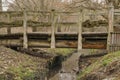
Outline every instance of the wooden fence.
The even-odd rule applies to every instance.
[[[28,38],[27,33],[35,32],[50,32],[51,34],[51,48],[55,48],[55,32],[72,32],[70,31],[78,33],[79,37],[78,42],[78,49],[81,49],[82,47],[82,10],[79,12],[58,12],[53,10],[51,11],[29,11],[23,10],[25,11],[14,12],[16,11],[10,12],[12,11],[4,12],[0,12],[0,29],[5,29],[6,29],[6,33],[8,34],[15,33],[15,31],[18,31],[18,33],[23,33],[23,46],[24,48],[28,48]],[[41,30],[44,28],[44,30],[42,31]],[[41,26],[42,28],[42,29],[40,28]],[[65,28],[60,28],[63,27]],[[7,30],[6,28],[7,26]],[[2,31],[4,30],[0,30]],[[0,32],[2,33],[4,32]],[[17,28],[18,27],[20,28]],[[63,29],[65,30],[62,30]]]
[[[120,20],[116,21],[118,17],[119,19],[120,15],[120,10],[118,9],[114,9],[114,7],[112,3],[110,4],[109,5],[109,9],[108,18],[109,20],[108,25],[109,23],[108,32],[107,44],[107,48],[110,53],[111,52],[119,51],[120,49],[120,45],[119,41],[120,39],[120,35],[119,26],[120,26],[118,21]],[[114,28],[117,27],[117,30]]]
[[[77,32],[78,30],[78,18],[79,20],[78,16],[80,15],[72,12],[65,12],[49,11],[25,11],[27,12],[19,11],[20,12],[14,11],[7,12],[9,11],[6,12],[0,12],[0,34],[5,34],[3,33],[7,34],[7,32],[10,33],[23,33],[23,23],[26,21],[27,29],[27,31],[28,33],[33,32],[51,32],[51,27],[53,24],[55,28],[55,32]],[[26,20],[25,19],[26,16]],[[53,20],[54,18],[54,22]],[[7,31],[6,29],[7,27]]]
[[[112,52],[119,51],[120,49],[120,33],[116,32],[117,33],[114,32],[112,33],[111,34],[110,44],[109,48],[110,52]]]
[[[77,42],[77,46],[78,50],[81,50],[82,48],[83,37],[82,34],[83,30],[82,32],[83,27],[82,26],[82,22],[83,22],[85,17],[84,10],[81,10],[77,12],[58,12],[53,10],[51,11],[29,11],[23,10],[25,11],[20,11],[18,12],[14,11],[0,12],[0,31],[2,35],[4,28],[6,32],[6,34],[17,33],[23,33],[23,46],[24,48],[28,48],[29,46],[28,47],[28,42],[29,42],[27,33],[41,32],[50,33],[51,35],[50,43],[51,43],[50,47],[53,48],[57,47],[55,46],[57,41],[56,41],[55,37],[55,33],[59,32],[60,33],[73,33],[77,34],[78,37]],[[113,21],[109,22],[111,21],[108,22],[110,23]],[[110,30],[112,29],[110,29],[109,32],[111,32]],[[110,17],[112,15],[111,13]],[[109,38],[108,39],[109,41]]]

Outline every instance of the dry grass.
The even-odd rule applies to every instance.
[[[35,57],[25,54],[17,52],[8,48],[2,47],[0,47],[0,80],[5,80],[10,77],[11,79],[12,80],[22,80],[26,77],[28,77],[33,76],[36,71],[41,68],[42,68],[42,65],[44,68],[44,64],[47,63],[47,60],[39,58],[40,57]]]
[[[116,61],[120,62],[120,50],[119,52],[111,53],[98,60],[94,63],[86,68],[79,74],[78,79],[79,80],[86,80],[89,75],[89,79],[91,74],[91,78],[93,74],[94,75],[95,75],[100,77],[100,73],[104,74],[104,76],[101,76],[105,78],[111,75],[106,74],[108,73],[106,72],[110,71],[109,65],[110,66],[114,67],[115,66],[116,69],[119,65],[120,66],[119,64],[117,67],[118,62],[117,64]],[[114,74],[115,72],[112,74],[113,73],[109,73],[114,76],[114,75],[118,75],[116,74]],[[116,67],[115,65],[112,65],[113,64],[116,63]],[[103,71],[106,70],[108,71]],[[89,80],[91,80],[90,78]]]

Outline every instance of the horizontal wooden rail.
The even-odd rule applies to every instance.
[[[106,15],[108,13],[106,12],[98,12],[94,14],[93,13],[89,13],[85,14],[86,16],[97,15]]]
[[[83,32],[82,35],[87,37],[94,36],[92,37],[99,36],[97,37],[103,36],[107,36],[109,34],[105,33],[93,32]],[[55,32],[56,37],[58,35],[59,36],[64,35],[62,36],[67,35],[71,35],[69,36],[74,35],[76,35],[77,37],[78,33],[76,32]],[[51,32],[30,32],[32,33],[27,33],[27,35],[51,35]],[[2,36],[18,36],[24,34],[22,33],[12,33],[10,34],[0,34],[0,38]],[[116,34],[118,34],[117,32]],[[111,32],[111,34],[112,34],[112,33]]]
[[[28,47],[37,48],[50,48],[51,44],[50,45],[50,40],[49,42],[46,38],[46,40],[34,39],[29,39],[28,43]],[[87,42],[83,42],[82,45],[83,43],[82,48],[87,49],[106,49],[106,41],[102,42],[104,41],[85,41]],[[2,45],[10,47],[23,47],[23,44],[22,39],[3,39],[1,40],[0,38],[0,45]],[[58,48],[77,48],[78,44],[77,46],[77,40],[73,41],[75,40],[70,41],[72,40],[56,40],[56,42],[55,47]]]
[[[115,9],[114,12],[116,13],[120,13],[120,10],[119,9]]]
[[[114,13],[115,16],[120,16],[120,13]]]
[[[22,11],[0,11],[0,13],[20,13],[24,11]],[[67,13],[65,14],[70,13],[68,14],[73,13],[77,13],[74,11],[55,11],[55,13]],[[27,11],[25,12],[29,12],[40,13],[51,13],[50,9],[49,11]]]

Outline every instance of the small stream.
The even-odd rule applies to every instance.
[[[59,75],[59,80],[76,80],[76,74],[71,72],[72,73],[66,72],[60,72]]]
[[[67,59],[62,58],[64,57],[58,57],[60,58],[55,60],[60,61],[59,64],[60,62],[60,66],[54,66],[54,70],[53,68],[50,72],[52,72],[49,74],[54,73],[54,75],[53,75],[48,79],[51,80],[76,80],[77,72],[76,67],[78,67],[78,61],[75,61],[79,58],[79,54],[75,53],[73,54],[69,57],[67,57]],[[65,60],[62,60],[63,59]]]
[[[37,70],[33,76],[34,80],[76,80],[76,73],[72,71],[68,71],[70,72],[64,70],[64,68],[63,64],[65,61],[66,63],[68,59],[72,57],[71,56],[75,55],[72,53],[70,55],[66,56],[59,55],[53,56],[53,58],[49,60],[46,64],[43,69],[39,70]],[[36,57],[49,58],[52,56],[47,54],[48,53],[44,54],[46,53],[41,51],[37,50],[39,51],[35,50],[23,49],[17,50],[15,47],[14,50],[26,53],[27,54],[31,55]],[[31,79],[33,78],[29,78],[27,79]],[[67,68],[70,64],[68,66],[66,65]],[[68,63],[70,62],[69,60]]]

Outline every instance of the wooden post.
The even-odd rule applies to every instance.
[[[114,32],[114,8],[113,3],[110,3],[108,14],[108,20],[109,20],[108,24],[109,24],[108,28],[108,32],[107,45],[107,49],[109,52],[110,42],[111,36],[110,38],[111,34],[111,32]]]
[[[55,12],[56,11],[52,10],[51,15],[51,24],[52,22],[51,29],[51,48],[55,48],[55,25],[56,21]]]
[[[7,22],[10,23],[10,15],[11,14],[7,13]],[[11,27],[7,27],[7,33],[10,34],[11,34]]]
[[[60,13],[58,16],[58,19],[57,24],[58,22],[57,28],[57,32],[61,32],[61,24],[60,23],[61,17]]]
[[[78,53],[82,48],[82,24],[83,16],[82,12],[84,11],[80,10],[79,15],[78,28]]]
[[[28,44],[27,31],[27,14],[25,9],[23,12],[24,17],[23,20],[23,26],[24,30],[23,31],[23,48],[28,48]]]

